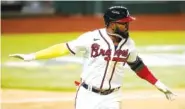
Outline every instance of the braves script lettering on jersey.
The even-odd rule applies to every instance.
[[[82,35],[77,39],[73,41],[68,42],[67,45],[70,51],[74,54],[80,51],[85,51],[84,56],[83,72],[82,72],[81,76],[82,82],[84,82],[90,86],[95,88],[104,90],[117,88],[121,86],[124,72],[124,66],[127,61],[131,62],[136,60],[137,55],[133,40],[131,38],[125,39],[127,40],[124,39],[119,43],[117,48],[115,48],[115,47],[112,40],[111,39],[108,35],[105,28],[102,29],[97,30],[93,30],[95,31],[85,33]],[[81,100],[80,102],[84,102],[85,103],[88,98],[88,96],[92,96],[89,98],[93,99],[93,97],[95,97],[100,96],[94,100],[98,103],[96,100],[99,99],[101,102],[101,95],[97,95],[95,96],[93,92],[91,93],[87,92],[87,94],[84,92],[88,91],[85,89],[84,91],[83,87],[80,87],[80,89],[78,93],[77,100],[77,104],[81,104],[78,101]],[[119,91],[116,91],[111,94],[107,96],[110,96],[114,101]],[[81,105],[77,105],[77,109],[87,109],[87,106],[86,108],[84,103],[81,107]],[[83,101],[83,96],[86,96]],[[91,108],[94,107],[93,105]],[[93,40],[96,39],[98,40]]]

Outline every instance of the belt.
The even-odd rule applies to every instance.
[[[118,90],[120,87],[115,88],[106,90],[103,90],[92,87],[91,90],[92,92],[97,93],[101,95],[107,95],[113,92]],[[90,88],[89,85],[84,82],[81,84],[85,89],[89,89]]]

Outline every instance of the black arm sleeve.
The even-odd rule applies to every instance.
[[[142,60],[139,56],[137,56],[136,61],[131,63],[127,62],[127,63],[133,71],[137,72],[139,70],[144,66],[144,64]]]

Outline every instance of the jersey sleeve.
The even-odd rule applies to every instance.
[[[90,38],[91,40],[91,32],[86,32],[88,33],[85,33],[79,36],[77,39],[67,42],[66,45],[69,50],[72,54],[75,54],[80,51],[86,51],[88,47],[88,46],[91,42]]]
[[[138,54],[137,50],[135,46],[135,44],[133,40],[130,40],[130,49],[129,56],[127,60],[128,63],[132,63],[136,61],[137,59]]]

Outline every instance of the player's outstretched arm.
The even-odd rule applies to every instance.
[[[155,87],[165,94],[166,98],[169,100],[173,100],[173,97],[174,95],[170,89],[161,82],[158,80],[157,79],[151,72],[148,68],[143,62],[140,57],[137,56],[135,61],[131,63],[132,62],[128,62],[128,64],[135,73],[141,78],[145,80],[154,85],[155,85]]]
[[[17,58],[27,61],[29,61],[43,59],[47,59],[54,58],[59,56],[63,56],[68,54],[70,53],[65,43],[60,43],[62,44],[57,44],[47,48],[34,53],[28,54],[11,54],[8,56]]]

